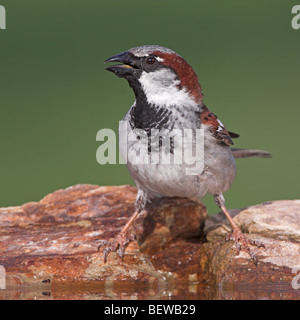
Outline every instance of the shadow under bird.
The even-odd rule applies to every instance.
[[[121,64],[107,66],[106,70],[110,71],[119,77],[127,80],[135,95],[135,101],[123,119],[123,125],[119,129],[120,142],[122,137],[130,135],[136,137],[136,141],[131,140],[127,145],[123,141],[119,143],[120,153],[127,162],[128,169],[136,185],[138,192],[135,205],[135,211],[121,231],[114,240],[103,242],[100,246],[104,247],[104,258],[106,262],[109,252],[116,251],[122,258],[125,251],[126,245],[136,237],[130,231],[130,227],[136,218],[145,208],[147,203],[157,198],[165,196],[172,197],[202,198],[208,193],[213,195],[217,205],[224,213],[228,219],[233,229],[233,233],[227,236],[227,240],[233,239],[237,249],[246,251],[256,264],[257,258],[249,245],[264,247],[262,243],[247,238],[233,220],[225,206],[223,194],[229,189],[235,178],[236,172],[236,165],[235,158],[254,157],[270,157],[269,152],[258,150],[237,149],[231,148],[234,138],[239,138],[238,134],[227,131],[225,127],[215,114],[210,111],[203,102],[203,93],[197,77],[191,66],[179,55],[171,49],[155,45],[148,45],[134,48],[108,58],[105,62],[116,62]],[[184,143],[184,150],[185,156],[190,154],[191,159],[178,164],[174,159],[174,155],[182,152],[181,145],[171,137],[167,146],[170,154],[173,158],[169,163],[138,161],[133,157],[128,157],[128,149],[138,152],[137,140],[141,138],[139,132],[145,132],[148,137],[158,132],[159,149],[162,153],[166,152],[166,145],[161,144],[164,133],[173,131],[182,132],[183,137],[187,129],[192,130],[192,143]],[[203,138],[203,144],[202,169],[196,174],[186,174],[192,167],[192,151],[185,148],[195,149],[197,141],[195,131],[202,128]],[[145,157],[154,156],[154,149],[147,139],[147,151]]]

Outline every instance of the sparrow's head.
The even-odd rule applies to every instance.
[[[164,106],[181,105],[198,104],[202,103],[203,93],[195,73],[190,65],[180,56],[175,52],[167,48],[155,45],[137,47],[113,56],[105,60],[105,62],[119,62],[123,63],[106,67],[106,70],[113,72],[119,77],[125,78],[133,89],[137,99],[141,98],[146,99],[148,103],[156,105],[166,105]]]

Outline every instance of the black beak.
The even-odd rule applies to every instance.
[[[133,74],[135,70],[134,65],[134,58],[132,54],[127,51],[113,56],[109,58],[104,61],[105,63],[110,62],[120,62],[124,64],[122,64],[109,66],[105,68],[107,70],[112,72],[118,76],[119,77],[124,77]]]

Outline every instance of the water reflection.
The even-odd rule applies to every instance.
[[[171,285],[162,286],[158,285],[129,285],[117,287],[109,286],[105,286],[101,283],[95,283],[87,285],[45,285],[37,287],[9,287],[4,290],[0,290],[0,299],[3,300],[67,300],[95,300],[184,300],[281,300],[300,299],[300,290],[294,290],[290,284],[273,284],[245,285],[241,284],[234,286],[211,286],[200,284],[193,284]]]

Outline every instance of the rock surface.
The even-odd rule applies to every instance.
[[[265,248],[253,248],[257,255],[259,261],[256,267],[243,251],[238,257],[233,243],[224,241],[225,233],[229,230],[227,222],[221,213],[214,216],[207,216],[206,209],[200,202],[181,198],[165,198],[151,204],[147,213],[142,214],[135,223],[135,232],[138,238],[128,245],[123,261],[114,252],[109,255],[107,263],[103,262],[103,253],[97,249],[102,240],[112,239],[119,231],[133,212],[136,193],[136,189],[130,186],[108,187],[101,187],[94,185],[78,185],[51,193],[39,202],[31,202],[18,207],[0,208],[0,265],[5,266],[7,286],[32,284],[44,286],[66,283],[97,283],[107,288],[112,285],[121,286],[128,282],[158,286],[164,283],[204,282],[214,284],[235,284],[252,283],[291,284],[296,274],[300,269],[300,200],[288,201],[276,201],[230,212],[248,238],[260,240],[265,244]]]
[[[300,200],[289,201],[288,200],[265,203],[234,212],[236,215],[234,219],[248,238],[264,242],[265,248],[254,248],[259,260],[257,268],[251,263],[247,255],[242,251],[239,256],[235,256],[235,249],[232,243],[224,244],[223,240],[227,231],[227,221],[220,227],[220,220],[224,218],[219,214],[214,217],[209,217],[206,224],[206,227],[213,224],[210,219],[215,221],[219,219],[215,229],[209,231],[206,236],[209,242],[204,247],[211,259],[209,264],[212,269],[211,272],[215,275],[219,282],[260,283],[292,283],[294,277],[300,269]]]

